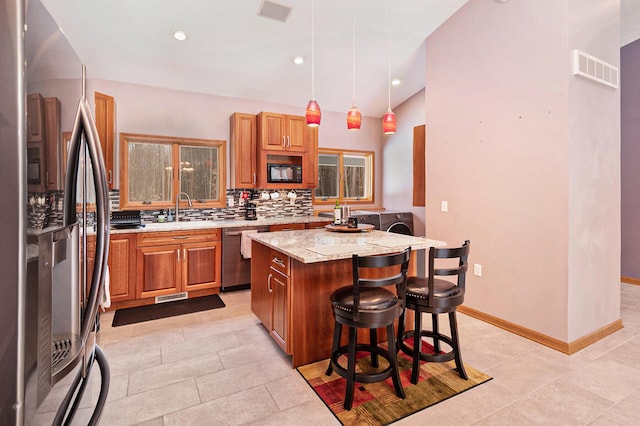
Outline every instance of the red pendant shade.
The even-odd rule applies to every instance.
[[[321,117],[321,111],[319,106],[317,102],[313,99],[309,101],[306,110],[306,122],[309,127],[317,127],[320,125]]]
[[[396,131],[397,127],[397,123],[396,118],[394,113],[389,109],[385,115],[384,115],[382,123],[383,129],[383,133],[386,134],[394,134]]]
[[[353,105],[349,111],[348,110],[346,121],[348,130],[359,130],[361,126],[362,117],[360,112],[357,106]]]

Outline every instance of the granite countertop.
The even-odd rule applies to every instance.
[[[110,234],[136,233],[149,232],[212,229],[219,228],[240,227],[302,223],[309,223],[326,222],[331,219],[315,216],[308,216],[297,216],[270,218],[265,218],[259,216],[257,220],[249,220],[239,219],[235,220],[201,221],[189,221],[154,223],[146,223],[142,228],[120,229],[111,228]],[[62,224],[42,229],[37,229],[27,228],[27,235],[36,236],[42,233],[62,226]],[[88,235],[93,235],[95,232],[92,227],[88,231]]]
[[[314,229],[316,230],[286,231],[271,233],[263,233],[249,234],[250,238],[261,243],[303,263],[311,263],[351,258],[352,254],[365,255],[372,255],[396,252],[410,246],[414,250],[427,249],[432,246],[446,246],[445,242],[441,241],[380,231],[352,233],[331,232],[325,229]]]

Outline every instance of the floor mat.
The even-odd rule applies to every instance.
[[[209,296],[199,297],[183,300],[116,310],[113,319],[112,326],[114,327],[180,315],[225,307],[224,303],[218,295],[214,294]]]

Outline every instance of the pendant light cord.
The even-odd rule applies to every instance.
[[[388,10],[387,14],[388,26],[388,111],[391,111],[390,104],[390,96],[391,80],[390,75],[391,77],[391,61],[390,57],[391,53],[391,25],[390,18],[391,0],[388,0]]]
[[[352,55],[353,59],[352,72],[353,89],[352,90],[352,105],[355,106],[355,96],[356,88],[355,90],[356,78],[356,74],[355,51],[355,0],[352,0],[352,9],[353,7],[352,14]]]
[[[311,23],[311,39],[312,45],[311,43],[312,65],[312,100],[315,100],[315,40],[314,33],[315,35],[314,26],[314,0],[312,0]]]

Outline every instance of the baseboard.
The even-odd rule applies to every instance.
[[[623,328],[621,320],[617,320],[595,331],[572,342],[567,343],[508,321],[499,318],[466,306],[460,306],[456,309],[460,312],[503,329],[531,340],[563,353],[571,355],[613,333]]]
[[[621,282],[628,284],[639,285],[640,285],[640,278],[635,278],[623,276],[621,278]]]

